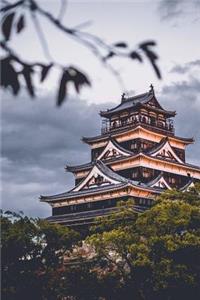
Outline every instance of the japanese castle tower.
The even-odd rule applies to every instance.
[[[175,111],[169,111],[164,109],[159,103],[154,92],[153,86],[151,85],[150,91],[133,97],[129,97],[123,94],[121,99],[121,103],[112,109],[99,112],[102,119],[102,127],[100,135],[93,137],[85,137],[81,139],[91,147],[91,161],[85,164],[74,166],[66,166],[66,171],[72,172],[75,178],[75,187],[69,191],[60,194],[49,196],[41,196],[40,201],[49,203],[52,208],[52,216],[48,218],[49,221],[71,226],[93,223],[95,217],[109,214],[116,209],[117,202],[122,200],[133,199],[135,204],[134,207],[135,211],[141,212],[148,208],[156,198],[163,190],[175,188],[182,190],[186,190],[193,185],[195,181],[200,180],[200,167],[186,163],[185,158],[185,147],[195,141],[191,138],[176,137],[172,118],[176,115]]]

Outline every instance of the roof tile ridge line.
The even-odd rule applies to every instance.
[[[60,194],[58,194],[50,196],[44,196],[44,200],[40,202],[57,201],[61,201],[65,199],[70,196],[71,197],[73,198],[77,196],[77,194],[86,193],[84,194],[90,193],[94,193],[92,192],[98,193],[102,192],[102,188],[104,188],[106,190],[110,190],[111,188],[110,184],[109,186],[105,186],[98,190],[98,191],[94,189],[90,190],[89,188],[88,190],[74,191],[70,190],[70,191]],[[112,188],[118,188],[123,186],[123,187],[127,185],[127,183],[125,182],[121,182],[118,184],[112,184]],[[54,197],[58,197],[56,196],[61,196],[55,199]]]
[[[154,147],[145,153],[147,154],[150,155],[148,154],[152,154],[160,149],[168,142],[170,145],[168,136],[164,137],[163,137],[157,145],[154,146],[156,147]]]
[[[100,113],[100,115],[103,114],[111,112],[119,107],[124,103],[126,102],[120,102],[120,104],[119,104],[114,107],[113,108],[102,111],[100,111],[99,115]]]
[[[121,183],[128,182],[124,180],[125,179],[113,171],[108,167],[100,160],[96,160],[95,162],[94,160],[94,164],[93,166],[85,178],[82,179],[80,183],[79,183],[72,189],[67,192],[68,193],[72,192],[76,192],[77,191],[73,191],[77,188],[90,176],[93,171],[93,170],[95,167],[106,176],[113,180],[116,180],[120,181]],[[102,166],[104,169],[108,169],[108,171],[113,173],[116,177],[116,174],[118,178],[116,179],[116,178],[111,176],[107,174],[105,174],[105,170],[102,170]]]
[[[68,191],[68,193],[73,192],[75,188],[79,187],[87,177],[89,177],[93,170],[95,166],[98,168],[97,161],[94,161],[92,167],[86,177],[85,177],[72,189]]]
[[[134,96],[135,97],[126,98],[117,105],[115,107],[105,110],[100,111],[100,115],[105,113],[111,112],[125,103],[129,101],[133,101],[137,99],[138,98],[145,97],[143,96],[148,96],[152,95],[152,97],[155,95],[150,92],[146,92],[146,93],[139,94]],[[149,98],[148,101],[150,100]]]
[[[122,151],[124,152],[128,152],[127,153],[132,155],[135,154],[131,151],[127,149],[126,149],[120,145],[114,137],[110,136],[109,135],[109,140],[118,148]]]
[[[129,101],[135,100],[135,99],[150,95],[152,93],[149,91],[144,93],[138,94],[137,95],[127,98],[126,97],[124,102]]]
[[[105,165],[101,160],[99,160],[97,161],[101,163],[99,164],[102,164],[105,169],[107,169],[115,175],[117,175],[118,178],[122,180],[122,183],[126,183],[133,186],[138,187],[139,185],[138,186],[138,181],[133,181],[135,180],[128,179],[118,174]],[[140,185],[140,187],[147,188],[148,188],[150,187],[148,185],[143,183],[144,184]],[[106,174],[104,174],[107,176],[110,176]],[[102,171],[103,173],[103,170]],[[151,186],[150,188],[151,189]]]
[[[190,186],[190,184],[194,183],[194,179],[195,178],[191,177],[190,178],[186,184],[179,189],[180,191],[184,191],[186,188]]]
[[[99,166],[101,171],[102,171],[102,173],[107,176],[110,177],[110,175],[104,173],[106,172],[103,170],[102,170],[102,166],[106,171],[107,169],[110,173],[111,171],[111,177],[113,173],[114,176],[117,176],[122,183],[127,183],[129,182],[128,179],[127,179],[124,177],[120,175],[115,172],[105,164],[101,161],[103,160],[96,160],[96,163],[101,165]],[[110,178],[116,180],[116,178],[112,178],[112,177]]]
[[[153,157],[147,153],[143,153],[145,152],[141,153],[138,154],[141,154],[147,157],[152,159],[156,159],[158,160],[167,162],[180,165],[182,166],[186,166],[197,169],[200,169],[200,167],[196,165],[191,164],[184,162],[185,163],[180,163],[177,161],[175,161],[165,160],[159,157]]]
[[[81,184],[85,179],[84,177],[80,182],[71,189],[66,192],[66,194],[69,193],[74,192],[72,191],[76,188],[80,185],[81,185]],[[91,173],[93,169],[96,164],[96,161],[91,163],[94,163],[92,164],[93,166],[89,172],[86,177],[88,177],[90,173]],[[57,195],[59,195],[58,193]],[[55,194],[54,196],[56,196]],[[48,195],[47,197],[49,197]]]
[[[129,101],[133,101],[135,99],[142,97],[146,95],[147,97],[147,95],[151,95],[151,93],[149,92],[147,92],[142,94],[136,95],[133,97],[128,98],[126,99],[122,102],[116,106],[110,109],[104,110],[106,111],[100,111],[100,115],[102,114],[111,112],[119,107],[125,103]],[[152,95],[153,97],[153,94]]]
[[[90,162],[83,164],[77,165],[73,165],[71,166],[66,164],[64,168],[66,171],[67,172],[72,172],[74,171],[69,169],[75,169],[81,167],[83,167],[87,165],[90,167],[93,166],[94,162],[95,161],[90,161]]]
[[[99,135],[87,137],[83,137],[82,139],[84,143],[88,143],[87,141],[98,139],[102,139],[105,140],[107,139],[109,135],[107,134],[101,135],[103,134],[99,134]],[[191,144],[192,142],[193,144],[195,140],[194,137],[182,137],[175,135],[173,136],[169,136],[169,138],[177,140],[176,139],[183,141],[187,141]],[[150,129],[148,129],[142,125],[140,124],[133,128],[127,129],[125,130],[128,131],[137,130],[139,127],[143,129],[143,130],[150,131]],[[122,127],[121,130],[112,133],[112,136],[115,136],[120,134],[124,132],[124,130]],[[152,131],[160,135],[164,135],[164,133],[162,133],[156,132],[154,128]]]
[[[149,186],[155,183],[163,177],[165,180],[164,176],[164,172],[162,171],[160,171],[160,172],[157,177],[156,177],[147,183],[147,186]]]
[[[179,157],[174,150],[171,145],[168,137],[167,136],[161,140],[160,143],[160,147],[159,144],[157,150],[156,148],[151,150],[149,153],[151,155],[152,155],[157,152],[164,147],[167,143],[171,149],[172,152],[177,162],[182,163],[180,164],[184,164],[184,161],[181,159]]]
[[[140,182],[135,182],[132,180],[131,179],[128,183],[129,186],[135,187],[141,189],[147,189],[148,191],[151,190],[149,191],[160,193],[161,191],[156,189],[153,187],[147,185],[147,184]]]

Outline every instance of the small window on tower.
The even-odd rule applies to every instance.
[[[138,149],[137,148],[137,143],[135,142],[134,141],[131,145],[131,149],[134,150]]]
[[[132,178],[137,178],[138,174],[138,171],[136,170],[135,169],[132,173]]]
[[[144,168],[143,171],[143,176],[144,178],[148,178],[150,175],[150,171],[148,169]]]

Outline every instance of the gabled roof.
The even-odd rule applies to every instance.
[[[115,150],[121,155],[122,156],[120,157],[125,157],[132,156],[133,154],[133,152],[128,150],[124,148],[120,145],[118,143],[116,140],[110,137],[105,147],[97,158],[97,160],[102,160],[104,155],[108,152],[106,151]],[[91,168],[91,167],[95,165],[95,162],[90,162],[85,164],[73,166],[66,165],[65,170],[71,172],[75,172],[81,170],[87,170]],[[119,156],[115,158],[119,158],[120,156]]]
[[[183,166],[191,168],[196,170],[200,170],[200,167],[185,162],[180,159],[176,154],[172,148],[167,138],[165,138],[161,140],[161,142],[152,149],[148,151],[149,150],[142,152],[136,153],[126,157],[127,156],[125,156],[114,158],[103,162],[107,165],[112,165],[113,162],[122,161],[124,161],[128,159],[135,158],[139,156],[144,156],[150,159],[155,159],[161,161]],[[67,171],[75,172],[83,170],[89,170],[94,166],[95,162],[92,162],[87,164],[76,166],[71,167],[67,167]],[[174,160],[167,157],[167,158],[163,156],[159,155],[157,157],[157,155],[162,149],[166,149],[170,151],[174,158]]]
[[[167,155],[171,155],[171,157],[175,160],[180,163],[184,163],[184,161],[180,159],[172,148],[169,142],[169,141],[168,137],[164,138],[163,138],[159,144],[154,147],[154,148],[147,152],[147,154],[152,156],[153,157],[161,157],[162,159],[163,150],[165,154],[166,152],[166,156],[163,157],[167,159]],[[169,158],[170,160],[170,157]]]
[[[110,138],[106,146],[102,152],[98,157],[97,159],[99,160],[102,159],[107,152],[108,151],[114,150],[118,152],[121,156],[125,156],[125,157],[133,155],[133,152],[129,151],[130,150],[125,149],[117,143],[117,141],[111,138]]]
[[[91,193],[97,192],[101,192],[105,190],[111,190],[125,186],[129,183],[129,180],[123,177],[112,171],[109,167],[105,166],[102,162],[98,160],[93,165],[93,167],[87,176],[76,186],[71,190],[67,192],[64,193],[51,196],[41,196],[40,199],[42,201],[46,201],[60,199],[65,199],[74,197],[80,195]],[[109,184],[97,186],[84,190],[83,188],[94,176],[102,176]]]
[[[46,202],[69,199],[74,198],[81,195],[92,194],[101,193],[105,191],[116,190],[129,186],[136,187],[140,189],[144,189],[150,191],[154,193],[158,193],[162,190],[158,188],[153,188],[147,185],[140,182],[131,180],[126,178],[119,175],[108,167],[101,161],[97,160],[99,161],[96,161],[93,167],[89,173],[86,178],[83,179],[76,187],[71,190],[67,192],[55,195],[49,196],[40,196],[40,200]],[[83,189],[86,185],[93,177],[98,176],[98,175],[103,177],[106,181],[106,185],[103,184],[99,186],[98,185],[94,186],[91,188]]]
[[[94,177],[101,176],[110,184],[129,183],[129,180],[119,175],[104,164],[102,161],[98,160],[94,163],[94,165],[90,172],[89,173],[84,180],[80,182],[72,191],[78,191],[82,189],[89,181],[90,179]]]
[[[190,178],[188,182],[182,187],[181,186],[180,191],[187,191],[192,187],[194,186],[194,182],[193,178]]]
[[[164,112],[172,116],[176,115],[174,111],[167,111],[163,109],[157,100],[152,89],[149,92],[137,95],[132,97],[128,97],[128,98],[123,97],[121,103],[115,107],[106,111],[101,111],[100,114],[103,117],[108,117],[114,113],[118,113],[119,112],[127,109],[136,108],[140,106],[141,105],[146,104],[153,99],[154,99],[157,105],[157,107],[159,110]]]
[[[171,191],[171,187],[170,186],[166,181],[164,177],[164,175],[162,171],[156,178],[149,182],[148,183],[147,185],[151,187],[162,188],[170,189]]]

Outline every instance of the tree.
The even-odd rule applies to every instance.
[[[105,273],[104,280],[108,282],[110,278],[115,277],[116,285],[112,292],[108,289],[109,294],[105,295],[105,299],[168,299],[172,300],[179,299],[198,299],[200,291],[200,184],[186,192],[174,191],[167,191],[157,199],[154,206],[143,214],[137,215],[132,211],[131,205],[129,202],[129,209],[122,207],[121,211],[108,218],[102,223],[94,228],[95,232],[88,238],[88,242],[94,247],[99,259],[106,261],[100,272],[101,274]]]
[[[25,216],[7,211],[1,215],[2,243],[2,295],[4,299],[12,300],[21,299],[59,299],[61,281],[63,270],[63,255],[72,250],[73,246],[80,239],[79,234],[74,231],[63,226],[51,224],[43,220],[29,218]]]
[[[40,16],[46,19],[68,37],[87,48],[121,83],[122,79],[117,70],[108,62],[114,57],[118,57],[128,59],[142,63],[145,57],[148,59],[157,77],[161,80],[161,73],[157,64],[158,57],[153,49],[156,45],[156,41],[150,40],[141,42],[136,49],[129,49],[128,43],[123,41],[119,41],[115,43],[109,44],[99,37],[81,29],[85,24],[73,27],[66,27],[62,21],[62,16],[66,6],[65,0],[61,2],[61,13],[59,17],[56,17],[46,10],[35,0],[18,0],[11,3],[4,0],[0,12],[2,16],[2,22],[1,24],[2,38],[0,45],[4,53],[1,62],[2,73],[1,80],[1,86],[12,91],[14,95],[18,94],[24,82],[28,92],[33,98],[35,95],[35,87],[33,82],[34,74],[39,71],[39,77],[41,82],[45,81],[50,71],[54,68],[60,68],[60,73],[59,86],[57,94],[57,105],[61,105],[65,99],[65,97],[68,93],[69,85],[71,82],[76,92],[79,93],[82,86],[86,85],[90,86],[91,84],[88,74],[80,70],[79,67],[72,65],[61,65],[54,60],[50,55],[43,28],[40,25]],[[49,63],[39,62],[35,62],[29,63],[23,59],[23,53],[17,54],[10,45],[10,41],[13,34],[19,34],[28,26],[30,21],[32,21],[36,29],[45,54]],[[27,19],[26,11],[28,11],[31,19]]]
[[[109,216],[97,219],[97,224],[93,226],[84,243],[92,248],[88,256],[83,255],[82,236],[76,232],[63,226],[49,223],[38,219],[32,219],[15,213],[7,212],[1,215],[2,233],[2,291],[3,297],[9,300],[26,299],[52,300],[57,299],[84,300],[131,300],[135,299],[152,300],[198,299],[200,291],[200,184],[197,184],[187,192],[182,192],[174,190],[165,192],[155,200],[155,204],[148,210],[141,214],[134,213],[132,201],[122,202],[116,212]]]

